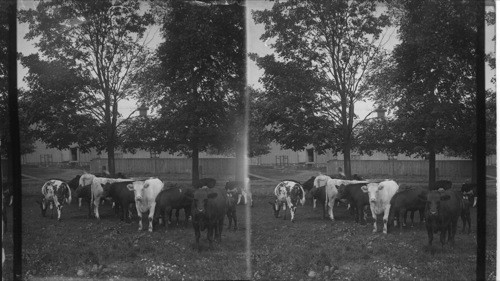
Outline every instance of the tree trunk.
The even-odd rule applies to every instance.
[[[111,175],[115,175],[115,149],[114,136],[110,135],[108,135],[107,151],[108,159],[108,171]]]
[[[198,183],[199,179],[199,150],[197,146],[197,144],[194,144],[192,150],[192,185],[194,186]]]
[[[350,140],[346,140],[343,151],[344,157],[344,173],[347,178],[350,178],[351,176],[351,156],[350,152],[351,148]]]
[[[428,159],[429,163],[429,189],[433,186],[436,180],[436,155],[435,150],[433,146],[431,146],[429,150],[429,155]]]

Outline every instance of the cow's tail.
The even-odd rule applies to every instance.
[[[302,192],[302,199],[301,197],[300,202],[302,206],[304,205],[306,200],[305,197],[305,192],[302,186],[303,185],[299,185],[300,188]]]
[[[72,200],[71,187],[70,189],[69,185],[65,184],[66,189],[67,187],[68,193],[68,198],[67,202],[69,206],[70,205]]]

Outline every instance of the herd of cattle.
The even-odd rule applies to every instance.
[[[50,208],[52,218],[56,209],[58,221],[62,218],[63,203],[71,204],[72,198],[77,197],[81,209],[82,200],[88,202],[88,217],[94,216],[99,219],[99,205],[107,201],[112,201],[114,210],[121,220],[129,222],[132,215],[131,208],[135,207],[139,220],[139,232],[143,229],[142,215],[148,212],[148,231],[153,231],[153,225],[166,225],[171,222],[172,211],[176,211],[177,225],[179,221],[179,210],[183,209],[187,221],[192,220],[196,241],[196,247],[200,250],[199,240],[202,232],[206,229],[210,249],[214,239],[220,241],[225,217],[228,216],[228,229],[237,229],[236,205],[241,203],[253,206],[253,202],[249,179],[243,182],[235,181],[226,182],[224,189],[216,186],[216,179],[204,178],[192,187],[185,187],[175,184],[164,184],[159,178],[137,179],[130,179],[119,173],[114,177],[84,173],[67,182],[60,179],[50,179],[40,188],[43,196],[39,203],[43,217]],[[279,212],[283,208],[285,221],[287,217],[286,209],[289,209],[291,222],[295,222],[297,206],[305,204],[307,192],[313,199],[313,208],[319,203],[323,209],[323,218],[334,220],[333,207],[337,201],[347,204],[356,223],[365,223],[368,205],[373,219],[373,232],[377,232],[377,217],[383,214],[383,234],[387,233],[388,225],[405,226],[407,213],[410,212],[412,226],[415,211],[419,212],[421,222],[425,220],[429,245],[432,245],[433,234],[440,231],[440,240],[443,245],[449,241],[453,244],[459,216],[462,220],[464,233],[467,225],[469,234],[471,229],[470,207],[476,204],[476,184],[464,183],[460,191],[451,188],[452,182],[444,180],[438,181],[429,189],[417,187],[402,188],[393,180],[385,180],[381,181],[365,180],[355,174],[350,180],[342,176],[328,176],[320,174],[312,177],[303,183],[293,180],[283,180],[274,189],[275,200],[271,203],[275,217],[279,217]],[[2,222],[4,227],[6,219],[4,209],[6,204],[2,204]]]
[[[447,180],[436,181],[430,189],[426,189],[418,187],[402,188],[393,180],[385,180],[378,182],[363,179],[356,175],[349,179],[342,177],[332,177],[324,175],[318,175],[309,179],[303,184],[293,180],[285,180],[278,184],[274,191],[276,198],[274,202],[269,202],[272,206],[276,217],[278,217],[281,206],[285,212],[284,219],[286,219],[286,209],[290,209],[291,221],[294,222],[296,209],[299,202],[304,205],[306,191],[313,196],[313,208],[316,208],[316,200],[323,205],[323,217],[325,218],[327,212],[330,219],[334,221],[333,206],[337,200],[346,202],[354,217],[356,222],[362,223],[366,222],[365,207],[369,206],[373,220],[373,232],[377,232],[377,219],[379,215],[383,215],[383,233],[387,234],[388,224],[399,225],[400,229],[406,225],[407,212],[410,212],[413,226],[414,212],[418,211],[420,215],[420,222],[425,221],[428,235],[428,241],[431,246],[434,233],[440,232],[440,240],[443,246],[446,242],[454,243],[459,217],[461,217],[463,225],[462,231],[465,232],[467,225],[469,234],[471,229],[470,207],[476,205],[476,184],[464,183],[460,191],[452,189],[452,182]]]
[[[88,217],[94,216],[99,219],[99,206],[108,200],[112,201],[114,210],[121,220],[129,222],[131,218],[130,206],[135,207],[139,220],[139,231],[143,230],[143,214],[148,213],[148,230],[152,233],[154,225],[164,225],[171,220],[172,211],[176,210],[177,223],[179,223],[179,210],[184,210],[186,221],[191,219],[194,228],[197,248],[199,249],[199,239],[202,231],[206,230],[211,249],[213,239],[220,240],[225,216],[229,218],[229,228],[234,221],[234,229],[237,229],[236,205],[241,203],[253,205],[252,195],[249,188],[249,178],[245,182],[233,181],[226,182],[225,189],[216,187],[216,180],[212,178],[206,178],[199,180],[195,186],[187,188],[176,184],[165,184],[159,178],[137,179],[131,179],[119,173],[114,177],[84,173],[67,182],[60,179],[49,179],[42,187],[41,191],[43,195],[42,200],[36,202],[41,206],[42,216],[46,216],[47,209],[51,209],[51,219],[54,215],[54,210],[57,210],[57,219],[61,221],[64,203],[71,204],[73,196],[78,199],[80,209],[83,201],[89,202]]]

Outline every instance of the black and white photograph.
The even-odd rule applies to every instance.
[[[496,1],[454,0],[8,0],[0,2],[0,140],[2,200],[2,280],[456,280],[497,280],[496,45]]]

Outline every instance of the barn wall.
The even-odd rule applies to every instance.
[[[368,175],[377,175],[400,176],[406,175],[423,176],[428,176],[429,162],[424,160],[419,161],[409,160],[351,160],[351,169],[353,174]],[[436,161],[437,178],[459,176],[471,177],[472,165],[472,161],[462,160],[451,160],[447,161]],[[343,167],[343,160],[331,160],[326,164],[327,170],[327,174],[336,174],[338,167]]]
[[[187,158],[123,158],[121,159],[115,159],[115,171],[123,173],[127,175],[143,174],[158,175],[168,174],[186,177],[191,177],[191,172],[192,160]],[[199,164],[200,178],[204,177],[225,178],[234,178],[236,165],[235,158],[199,158]],[[90,173],[98,173],[102,171],[102,167],[107,165],[107,158],[100,158],[98,159],[92,159],[90,163]]]

